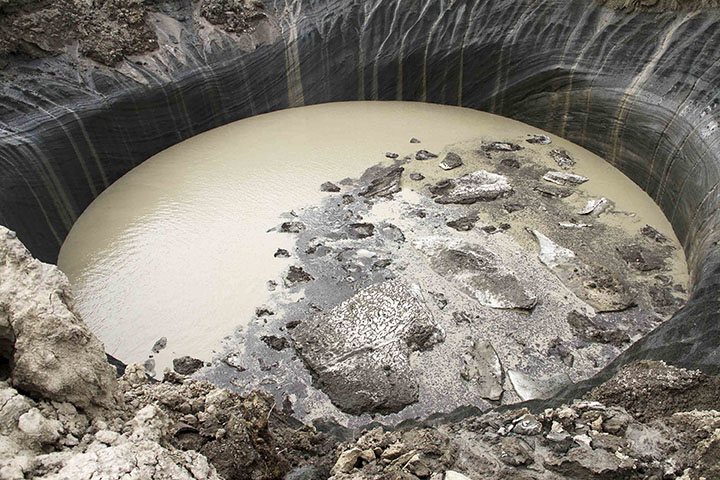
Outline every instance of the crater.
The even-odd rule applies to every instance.
[[[720,15],[711,2],[600,2],[580,0],[410,2],[405,0],[378,0],[371,5],[343,0],[246,2],[228,9],[228,2],[115,2],[129,6],[118,19],[111,2],[97,15],[84,3],[62,13],[56,5],[10,0],[0,5],[0,29],[9,33],[0,44],[0,221],[41,261],[61,264],[80,289],[100,278],[83,313],[102,338],[138,337],[138,341],[105,345],[123,360],[154,360],[156,372],[168,365],[220,383],[258,384],[274,394],[302,419],[330,416],[349,425],[375,419],[392,422],[475,402],[483,408],[524,399],[535,409],[575,400],[621,371],[628,373],[618,390],[653,360],[711,375],[720,374],[720,179],[717,78],[720,73]],[[333,389],[311,348],[294,349],[318,332],[306,326],[341,322],[355,295],[379,296],[374,288],[409,295],[430,312],[418,326],[390,336],[402,345],[396,363],[372,365],[404,385],[407,403],[389,405],[371,394],[366,418],[342,403],[343,389]],[[352,101],[372,101],[381,110],[385,101],[418,102],[428,112],[384,127],[381,138],[361,134],[377,126],[351,119],[348,124],[327,121],[326,132],[353,128],[356,138],[333,156],[309,155],[302,162],[321,161],[317,168],[289,161],[267,163],[236,140],[234,155],[246,157],[247,165],[221,159],[212,152],[233,145],[231,138],[203,148],[203,140],[284,116],[301,116]],[[426,387],[431,376],[393,377],[397,364],[421,369],[423,357],[442,367],[444,350],[455,354],[454,385],[472,387],[475,397],[432,397]],[[123,188],[146,192],[126,199],[125,224],[106,215],[110,228],[91,228],[81,237],[93,246],[71,253],[76,234],[106,200]],[[233,317],[188,300],[220,269],[226,290],[216,304],[237,305]],[[254,217],[252,272],[266,271],[244,282],[235,241],[244,234],[238,212]],[[284,128],[258,127],[263,144],[283,149],[303,126],[300,119]],[[443,124],[433,104],[460,107],[458,116],[497,115],[465,136],[471,121]],[[542,293],[555,297],[558,334],[549,339],[529,321],[553,304]],[[72,296],[43,292],[41,318],[61,306],[71,319]],[[353,211],[345,237],[334,238],[320,227],[345,210]],[[3,325],[0,373],[13,368],[13,334]],[[256,211],[237,185],[280,195]],[[322,263],[332,259],[343,272],[334,290],[325,289]],[[210,184],[225,185],[220,203],[235,202],[236,212],[213,209]],[[504,332],[479,319],[512,316],[516,332]],[[319,149],[339,138],[316,129],[309,133]],[[172,225],[153,224],[152,210],[180,215]],[[269,188],[243,173],[252,170],[282,181]],[[143,170],[157,173],[154,185],[131,185]],[[514,462],[525,462],[521,446],[507,441]],[[174,185],[196,188],[182,199],[167,191]],[[12,257],[38,270],[15,242]],[[220,166],[206,179],[186,167]],[[582,356],[567,341],[571,336],[594,353]],[[354,245],[339,256],[326,239]],[[142,274],[154,268],[165,276],[165,286]],[[175,257],[158,231],[174,234]],[[397,245],[393,256],[372,256],[388,245]],[[189,227],[193,222],[217,233],[211,237]],[[27,384],[53,375],[27,372]],[[139,253],[125,257],[109,254],[115,247]],[[93,278],[82,269],[94,262],[101,266]],[[636,279],[652,279],[637,296]],[[82,29],[95,29],[83,42],[76,36]],[[503,118],[524,123],[516,133]],[[461,301],[480,304],[476,309],[457,308]],[[199,319],[210,324],[192,338]],[[290,373],[273,378],[276,363]],[[110,17],[112,31],[95,28]],[[123,274],[131,278],[125,289],[117,285]],[[602,218],[601,234],[587,236]],[[543,272],[550,289],[530,272]],[[242,352],[236,326],[246,333]],[[584,161],[587,151],[605,161]],[[642,310],[654,316],[627,319]],[[454,240],[446,249],[437,237]],[[432,288],[417,279],[432,279]]]
[[[591,377],[682,306],[687,293],[687,268],[679,242],[661,211],[639,187],[594,154],[561,138],[517,121],[469,109],[411,102],[345,102],[298,108],[255,117],[215,129],[169,148],[129,172],[101,194],[78,219],[60,251],[59,264],[74,285],[78,310],[112,355],[128,363],[144,363],[152,376],[168,367],[240,392],[258,388],[275,395],[276,402],[304,421],[329,418],[352,427],[376,420],[391,424],[471,405],[484,408],[550,397],[561,388]]]

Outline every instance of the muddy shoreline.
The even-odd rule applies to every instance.
[[[430,152],[417,146],[414,154],[401,158],[390,157],[358,178],[334,181],[324,201],[278,219],[277,230],[293,238],[296,245],[279,256],[289,258],[291,267],[279,278],[268,279],[270,301],[256,307],[256,316],[235,338],[225,342],[224,352],[196,375],[230,389],[260,388],[274,394],[277,403],[304,421],[330,418],[353,429],[374,422],[389,425],[473,406],[482,410],[529,400],[548,398],[563,388],[593,376],[630,345],[677,311],[686,300],[686,280],[680,247],[630,212],[618,208],[610,195],[597,199],[595,189],[578,186],[559,186],[542,178],[558,166],[557,148],[548,142],[541,150],[525,136],[515,139],[473,141]],[[492,172],[482,178],[509,186],[482,191],[482,181],[474,177],[470,191],[459,181],[476,171]],[[442,167],[450,152],[462,159],[463,167],[447,170]],[[452,188],[463,190],[463,197],[451,204]],[[583,173],[588,167],[575,156]],[[563,161],[575,162],[566,151]],[[569,252],[571,259],[562,259],[560,253]],[[558,169],[571,174],[577,168]]]

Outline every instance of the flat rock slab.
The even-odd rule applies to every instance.
[[[533,309],[538,299],[529,293],[514,273],[504,265],[497,255],[479,245],[443,237],[425,237],[415,242],[414,246],[426,256],[432,269],[452,283],[465,293],[485,306],[502,309]]]
[[[559,278],[562,283],[578,297],[599,312],[622,311],[635,304],[634,298],[624,280],[602,265],[588,264],[576,256],[574,252],[555,243],[548,237],[537,231],[533,230],[532,232],[536,238],[540,249],[538,258]]]
[[[570,377],[565,373],[559,373],[550,377],[544,378],[540,378],[528,375],[518,371],[508,370],[508,377],[516,392],[520,397],[524,401],[536,399],[546,399],[551,397],[567,385],[572,383]]]
[[[303,322],[293,330],[292,336],[298,353],[313,374],[318,385],[342,411],[353,414],[380,412],[385,413],[396,412],[418,400],[418,383],[409,363],[409,355],[412,350],[424,350],[443,340],[444,335],[422,302],[418,300],[406,284],[398,280],[390,280],[368,287],[329,311],[319,313]]]
[[[487,201],[494,200],[500,197],[508,194],[512,191],[512,187],[505,176],[493,173],[484,170],[481,170],[453,179],[444,180],[439,182],[431,188],[431,193],[437,195],[436,202],[443,204],[470,204],[482,201]]]
[[[504,374],[503,369],[494,347],[488,341],[478,341],[472,343],[471,347],[463,356],[463,366],[461,371],[461,375],[464,380],[476,382],[483,398],[490,400],[497,401],[502,397],[503,391]]]
[[[556,171],[548,171],[543,177],[543,179],[549,182],[559,185],[563,186],[570,185],[570,186],[579,185],[588,181],[589,178],[574,174]]]
[[[440,168],[447,170],[451,170],[458,167],[462,166],[463,162],[460,156],[453,152],[449,152],[446,156],[444,160],[439,164]]]
[[[368,198],[383,197],[387,197],[401,190],[400,182],[404,167],[392,166],[384,168],[369,169],[368,174],[371,178],[369,179],[364,176],[360,179],[363,181],[369,180],[368,185],[359,192],[359,195]]]
[[[567,151],[562,149],[552,149],[550,154],[554,161],[562,168],[566,170],[574,166],[576,163],[571,157]]]

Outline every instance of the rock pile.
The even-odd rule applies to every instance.
[[[719,478],[720,472],[720,412],[713,410],[694,410],[699,405],[687,398],[678,411],[666,410],[644,418],[626,410],[633,403],[607,404],[589,400],[580,400],[535,414],[525,409],[491,413],[440,426],[413,427],[390,431],[378,428],[365,432],[357,441],[339,445],[332,480],[418,479],[445,480],[462,478],[479,479],[675,479]],[[647,381],[653,384],[652,398],[660,405],[673,401],[665,397],[680,383],[703,376],[699,373],[670,368],[659,362],[645,362],[627,367],[608,383],[598,388],[591,396],[603,396],[623,385],[626,399],[648,396]],[[646,381],[627,382],[639,369],[645,372]],[[715,395],[720,391],[715,384]]]

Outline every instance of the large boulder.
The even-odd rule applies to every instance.
[[[114,370],[107,361],[104,347],[73,310],[73,299],[68,279],[56,266],[43,263],[34,259],[12,231],[0,225],[0,356],[14,387],[33,396],[56,401],[67,401],[80,408],[99,407],[111,407],[117,403],[116,394],[117,388]]]
[[[409,286],[399,280],[390,280],[366,288],[345,302],[326,312],[322,312],[304,321],[292,333],[296,349],[314,375],[320,388],[328,395],[334,404],[347,413],[356,414],[378,412],[385,413],[396,412],[418,400],[419,386],[409,361],[411,351],[428,350],[444,338],[444,333],[436,324],[426,307]]]

